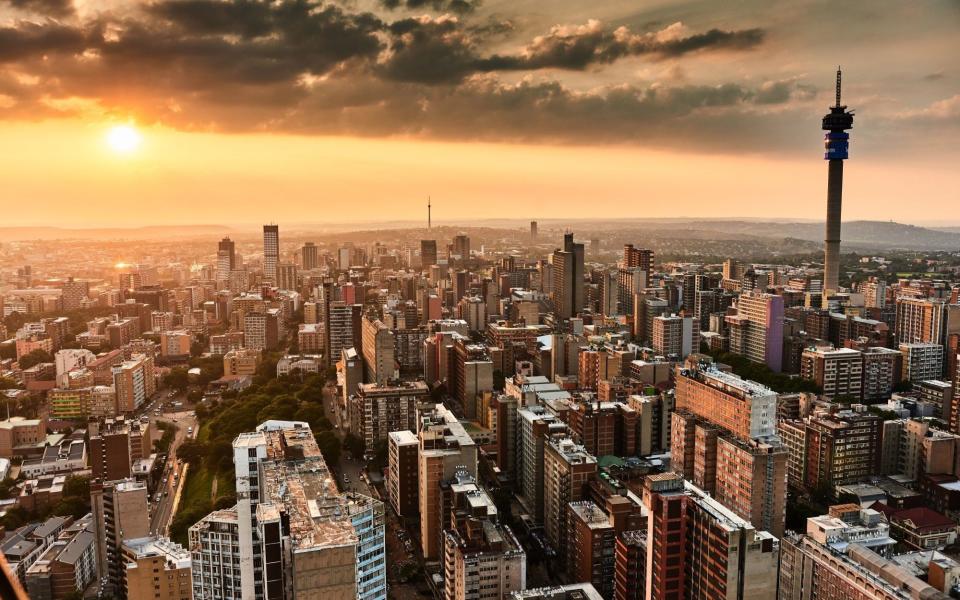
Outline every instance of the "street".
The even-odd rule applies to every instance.
[[[173,516],[175,499],[179,488],[185,481],[184,472],[186,465],[178,465],[176,452],[178,448],[188,436],[188,429],[193,428],[192,438],[197,432],[197,422],[193,411],[183,411],[185,412],[169,413],[154,418],[155,420],[174,424],[177,428],[174,438],[170,446],[166,463],[159,483],[153,497],[150,499],[152,508],[151,531],[159,535],[167,535],[169,526]],[[159,497],[158,501],[153,500]]]
[[[343,491],[351,491],[370,496],[378,497],[372,494],[364,473],[365,462],[362,457],[348,457],[348,452],[345,448],[341,453],[338,464],[332,465],[337,472],[339,488]],[[322,397],[325,415],[335,426],[334,432],[342,442],[346,434],[340,420],[336,394],[337,389],[335,384],[329,383],[323,387]]]

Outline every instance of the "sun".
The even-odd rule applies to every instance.
[[[117,125],[110,128],[106,135],[106,141],[111,150],[118,154],[130,154],[137,150],[141,143],[142,137],[139,131],[133,125]]]

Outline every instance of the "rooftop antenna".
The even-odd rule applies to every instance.
[[[841,93],[842,73],[839,64],[836,75],[836,107],[841,107]]]

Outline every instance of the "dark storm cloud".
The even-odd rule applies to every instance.
[[[37,15],[61,18],[73,15],[75,10],[73,0],[0,0],[0,7],[6,4],[18,10]]]
[[[451,12],[461,14],[473,12],[480,3],[479,0],[379,0],[380,5],[391,10],[400,8],[404,8],[414,10],[428,8],[438,12]]]
[[[487,48],[514,28],[509,21],[492,18],[471,20],[451,13],[394,18],[359,11],[350,5],[301,0],[283,2],[196,0],[155,1],[123,14],[106,12],[88,19],[18,21],[0,30],[0,104],[4,118],[38,118],[93,113],[131,115],[144,122],[158,122],[175,128],[378,136],[405,135],[428,138],[570,143],[629,142],[679,146],[694,145],[703,130],[718,139],[738,133],[723,126],[727,120],[808,99],[812,91],[795,80],[773,81],[749,86],[740,84],[697,85],[669,77],[660,82],[577,90],[550,78],[503,82],[497,71],[580,70],[598,68],[628,57],[672,58],[696,52],[752,49],[764,39],[761,30],[689,32],[680,23],[638,34],[624,27],[611,29],[594,20],[580,26],[551,28],[545,35],[521,41],[516,52],[493,56]],[[402,6],[453,9],[450,2],[407,2]]]
[[[709,50],[745,50],[758,46],[764,40],[764,32],[760,29],[751,29],[731,31],[712,29],[704,33],[689,35],[682,35],[682,26],[676,23],[657,32],[645,33],[634,33],[624,27],[613,30],[608,29],[599,21],[590,21],[585,25],[576,27],[556,26],[546,35],[538,37],[517,56],[495,56],[482,63],[489,70],[525,70],[551,68],[581,70],[594,65],[608,64],[628,56],[678,57],[693,52]]]
[[[82,52],[87,46],[88,40],[84,32],[79,29],[52,21],[41,23],[22,21],[12,26],[0,27],[0,63],[20,60],[27,58],[42,57],[49,53],[65,53],[70,54]]]
[[[394,53],[384,66],[384,73],[393,79],[431,83],[459,81],[470,74],[498,71],[529,71],[546,69],[583,70],[594,66],[607,65],[626,57],[647,55],[657,59],[681,56],[692,52],[714,50],[746,50],[761,44],[765,33],[759,29],[728,31],[713,29],[701,34],[685,35],[683,26],[677,23],[655,32],[637,34],[622,26],[612,31],[596,20],[581,26],[554,26],[547,35],[537,37],[518,54],[483,56],[477,52],[475,41],[469,30],[460,27],[458,21],[448,18],[418,17],[393,23],[391,30],[395,36],[391,49]]]

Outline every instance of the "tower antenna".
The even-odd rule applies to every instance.
[[[432,211],[431,200],[430,196],[428,196],[428,230],[432,229]]]
[[[841,107],[841,93],[842,73],[839,64],[836,75],[836,105],[834,106]]]

